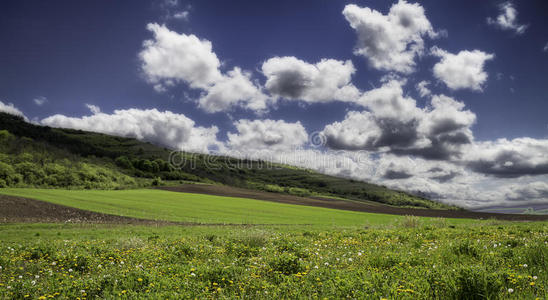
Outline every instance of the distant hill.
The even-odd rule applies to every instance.
[[[65,188],[110,189],[130,188],[157,185],[172,185],[184,182],[209,183],[303,196],[313,196],[339,198],[365,202],[371,201],[395,206],[444,209],[456,209],[456,208],[401,191],[392,190],[382,186],[354,180],[325,175],[309,170],[283,165],[276,165],[272,168],[264,168],[265,162],[241,160],[229,157],[212,156],[201,154],[182,154],[188,162],[176,170],[168,162],[172,150],[130,138],[120,137],[78,130],[54,128],[32,124],[17,116],[0,113],[0,187],[11,186],[61,187]],[[245,168],[237,168],[233,166],[245,166]]]

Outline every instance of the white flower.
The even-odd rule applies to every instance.
[[[32,280],[34,281],[31,281],[31,284],[34,285],[36,284],[36,281]]]
[[[511,288],[509,288],[508,291],[508,293],[512,293],[515,291]]]
[[[73,272],[73,270],[74,269],[70,268],[69,267],[68,272]]]
[[[351,258],[347,259],[351,262],[354,260]]]
[[[57,263],[55,261],[51,263],[53,264],[51,265],[55,266]]]
[[[196,276],[196,274],[194,273],[189,274],[192,276]]]
[[[537,280],[539,278],[537,276],[533,276],[533,280]]]
[[[85,293],[85,290],[80,290],[81,293]]]
[[[36,280],[37,279],[41,277],[39,275],[35,275]]]
[[[23,278],[22,275],[19,275],[18,278],[21,279]]]
[[[318,265],[315,265],[314,268],[317,269],[319,268]]]
[[[330,264],[327,262],[325,262],[325,265],[328,266]]]
[[[529,266],[527,264],[523,264],[523,267],[526,268]]]

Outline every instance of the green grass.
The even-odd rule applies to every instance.
[[[548,232],[547,223],[513,223],[507,222],[449,225],[445,222],[429,223],[420,218],[410,222],[395,222],[373,228],[353,227],[325,227],[296,225],[244,226],[147,226],[48,224],[0,224],[0,299],[86,298],[125,299],[334,299],[543,299],[547,296]]]
[[[347,226],[352,225],[369,225],[384,224],[402,218],[392,215],[366,213],[278,203],[251,199],[173,192],[149,189],[108,191],[102,190],[70,190],[48,189],[8,188],[0,190],[1,194],[30,198],[97,212],[147,219],[214,224],[224,223],[237,224],[303,224]]]

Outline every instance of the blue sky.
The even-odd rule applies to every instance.
[[[548,202],[548,159],[544,151],[548,149],[548,76],[548,3],[541,1],[217,1],[152,1],[1,1],[0,6],[0,37],[3,42],[0,59],[0,108],[25,115],[30,121],[52,126],[73,127],[141,138],[176,148],[203,152],[218,151],[247,156],[251,150],[273,159],[293,151],[314,151],[331,159],[356,161],[355,155],[367,155],[366,164],[338,167],[292,162],[332,174],[349,176],[421,193],[440,200],[472,207],[495,205],[534,205]],[[311,145],[308,138],[318,133],[323,145]],[[493,192],[492,185],[505,187]]]

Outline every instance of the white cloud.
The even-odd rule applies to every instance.
[[[222,76],[219,69],[221,63],[213,51],[211,42],[207,40],[202,40],[193,34],[188,35],[172,31],[163,25],[152,23],[147,25],[147,29],[154,34],[154,40],[146,40],[143,44],[143,49],[139,54],[142,64],[142,69],[148,81],[155,85],[172,85],[173,82],[184,81],[194,88],[207,88],[223,77]]]
[[[417,82],[416,89],[421,97],[427,97],[431,95],[432,94],[430,89],[427,86],[431,83],[428,81],[423,80],[418,83]]]
[[[482,91],[484,82],[486,82],[488,75],[484,70],[484,65],[486,61],[491,60],[495,57],[494,54],[489,54],[479,50],[467,51],[468,50],[461,51],[457,54],[450,53],[437,47],[433,47],[431,51],[433,55],[440,57],[441,61],[434,65],[433,72],[435,77],[445,83],[447,87],[453,90],[462,89],[469,89],[477,91]]]
[[[411,4],[404,0],[400,0],[391,7],[387,15],[367,7],[362,8],[353,4],[346,5],[343,11],[343,15],[358,35],[358,41],[353,54],[364,56],[373,68],[380,70],[410,73],[415,69],[415,57],[420,56],[424,50],[423,36],[437,37],[437,36],[425,14],[424,8],[418,3]]]
[[[406,81],[391,80],[386,82],[380,87],[364,92],[357,102],[372,111],[376,117],[397,119],[404,122],[420,117],[421,111],[416,105],[416,101],[412,98],[404,95],[404,92],[402,86],[406,84]]]
[[[375,121],[373,114],[366,111],[363,112],[351,111],[346,116],[344,120],[340,122],[335,122],[325,126],[323,133],[327,140],[327,146],[334,149],[357,150],[373,150],[377,141],[382,136],[382,131]]]
[[[1,101],[0,102],[0,112],[2,112],[18,116],[22,117],[26,120],[28,120],[27,118],[22,111],[15,107],[13,103],[5,103]]]
[[[415,100],[403,95],[402,82],[392,80],[380,87],[364,93],[359,102],[368,110],[360,112],[349,112],[343,121],[330,124],[325,127],[323,131],[327,141],[327,146],[334,149],[353,150],[364,150],[395,153],[401,155],[412,155],[432,159],[449,159],[460,154],[461,147],[474,141],[470,127],[474,124],[476,117],[472,112],[464,109],[464,104],[446,96],[438,95],[431,97],[431,106],[424,108],[417,107]]]
[[[261,88],[253,83],[250,78],[252,74],[242,71],[236,67],[225,76],[218,80],[213,86],[209,87],[199,100],[199,107],[206,111],[211,113],[228,110],[232,107],[238,106],[258,112],[264,112],[267,108],[267,104],[270,100],[269,97],[262,93]]]
[[[48,99],[46,97],[40,96],[35,98],[34,97],[33,101],[37,106],[41,106],[47,102],[48,102]]]
[[[518,24],[517,19],[518,12],[511,1],[507,1],[499,5],[499,15],[494,19],[490,17],[487,20],[488,24],[492,25],[504,30],[510,30],[514,32],[519,35],[524,33],[528,26],[529,25]]]
[[[233,123],[238,133],[228,133],[228,145],[230,149],[248,153],[252,151],[262,150],[279,151],[288,151],[293,150],[298,147],[302,147],[308,141],[308,135],[305,129],[300,122],[293,123],[289,123],[282,120],[256,120],[252,121],[243,119]]]
[[[340,61],[332,59],[323,59],[314,65],[293,57],[275,57],[267,60],[262,66],[262,71],[267,79],[265,87],[271,94],[288,99],[292,99],[303,100],[307,102],[326,102],[335,100],[348,101],[352,101],[358,98],[360,93],[358,89],[351,83],[351,77],[356,71],[351,61]]]
[[[468,146],[461,161],[476,172],[504,178],[509,178],[530,175],[541,175],[548,174],[548,139],[517,138],[512,140],[504,139],[500,139],[493,141],[478,142]]]
[[[548,52],[548,44],[547,42],[543,49],[544,52]]]
[[[95,105],[89,104],[85,104],[86,107],[94,114],[99,114],[101,112],[100,107],[99,107]]]
[[[174,13],[172,16],[173,18],[181,20],[188,20],[189,16],[189,12],[187,11],[181,11]]]
[[[198,101],[201,108],[208,112],[215,112],[228,110],[236,106],[252,109],[262,110],[266,108],[269,98],[261,92],[261,88],[252,82],[250,73],[242,71],[237,67],[225,74],[220,71],[221,63],[213,51],[211,41],[203,40],[192,34],[188,35],[172,31],[163,25],[153,24],[148,24],[147,29],[154,33],[154,39],[145,41],[139,56],[142,63],[142,69],[146,78],[158,92],[163,92],[177,83],[185,82],[192,88],[203,90],[203,94]]]
[[[218,128],[214,126],[206,128],[206,127],[195,126],[195,122],[182,114],[177,114],[169,111],[161,112],[155,109],[142,110],[138,109],[115,110],[112,114],[101,113],[96,107],[87,106],[94,109],[94,113],[90,116],[76,117],[69,117],[59,114],[48,117],[41,121],[42,124],[53,127],[70,128],[97,132],[119,136],[132,137],[161,145],[175,149],[188,151],[203,152],[208,152],[208,149],[222,147],[222,144],[218,142],[216,136],[218,132]]]

